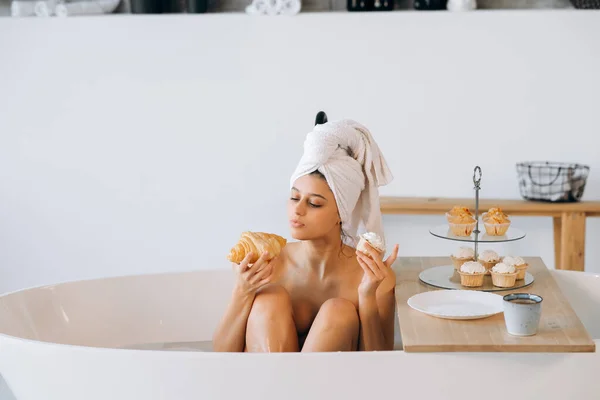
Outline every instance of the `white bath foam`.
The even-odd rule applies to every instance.
[[[196,341],[194,342],[169,342],[149,343],[135,344],[119,347],[122,349],[145,350],[177,351],[207,352],[213,352],[213,346],[212,341]]]

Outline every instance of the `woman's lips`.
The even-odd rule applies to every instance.
[[[290,225],[295,228],[299,228],[304,227],[304,224],[303,224],[296,220],[290,220]]]

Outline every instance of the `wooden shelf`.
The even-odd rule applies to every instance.
[[[514,215],[531,216],[560,216],[566,212],[580,212],[584,213],[588,216],[596,217],[600,216],[600,201],[585,201],[573,203],[550,203],[511,199],[480,199],[479,208],[481,213],[492,207],[500,207],[508,214]],[[411,197],[387,197],[383,196],[381,199],[381,209],[383,214],[443,214],[454,206],[459,205],[470,207],[474,212],[474,198],[437,198],[433,197],[429,198]]]

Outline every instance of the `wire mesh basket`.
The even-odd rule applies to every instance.
[[[547,162],[523,162],[517,164],[517,171],[521,196],[525,199],[529,200],[555,202],[575,202],[580,200],[583,194],[589,172],[589,166],[569,163]]]
[[[575,8],[580,9],[599,9],[600,7],[600,0],[571,0],[571,2]]]

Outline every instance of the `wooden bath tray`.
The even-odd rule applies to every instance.
[[[497,293],[502,295],[514,292],[527,292],[541,295],[544,299],[538,334],[530,337],[514,337],[507,333],[502,313],[483,319],[462,321],[436,318],[412,309],[408,306],[407,301],[410,297],[421,292],[439,289],[427,285],[419,281],[419,273],[428,267],[450,264],[450,259],[446,257],[404,257],[397,260],[393,267],[397,275],[396,302],[403,347],[405,352],[595,352],[595,343],[575,313],[540,257],[524,257],[531,267],[527,270],[535,276],[535,282],[529,287]]]

